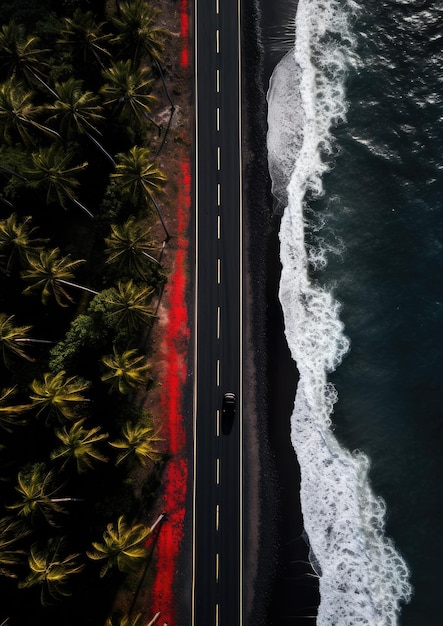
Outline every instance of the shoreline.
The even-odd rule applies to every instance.
[[[286,27],[287,11],[284,7],[274,7],[263,17],[259,0],[245,0],[246,23],[255,25],[255,31],[249,26],[245,33],[244,52],[247,67],[245,71],[246,121],[245,137],[250,155],[244,174],[247,211],[248,265],[251,301],[249,312],[256,382],[255,404],[262,409],[257,414],[257,428],[259,440],[260,522],[260,536],[254,604],[248,623],[279,626],[282,619],[298,618],[312,614],[318,606],[318,581],[306,575],[312,571],[308,561],[309,548],[304,539],[300,498],[300,471],[290,437],[290,423],[298,377],[298,373],[286,342],[283,316],[278,294],[281,269],[279,253],[279,237],[280,217],[273,214],[274,199],[271,193],[271,182],[268,170],[266,150],[267,112],[266,92],[270,76],[277,60],[275,50],[265,50],[263,43],[264,20],[268,20],[266,26],[272,31],[280,19],[280,29]],[[267,572],[265,580],[262,572]]]

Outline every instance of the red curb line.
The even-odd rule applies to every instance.
[[[156,550],[156,573],[152,589],[151,612],[155,613],[160,612],[161,622],[171,626],[176,623],[175,593],[173,587],[176,570],[176,565],[184,530],[185,504],[188,473],[188,463],[185,453],[186,435],[181,411],[182,391],[186,378],[186,373],[189,337],[188,314],[186,304],[186,290],[187,282],[186,267],[189,242],[187,236],[191,205],[191,170],[189,156],[183,147],[177,158],[181,164],[181,176],[178,184],[179,190],[177,201],[177,249],[173,273],[168,282],[169,301],[168,306],[168,320],[163,341],[164,351],[162,359],[167,364],[161,382],[160,407],[163,419],[165,435],[168,442],[170,458],[165,471],[163,486],[163,511],[167,514],[158,536]],[[180,66],[186,69],[189,65],[189,31],[188,0],[180,0],[180,30],[182,41],[182,48],[180,56]]]
[[[189,158],[182,150],[181,176],[179,181],[178,208],[177,248],[174,271],[168,283],[169,300],[168,317],[164,339],[164,359],[167,364],[162,379],[162,390],[160,400],[160,405],[165,427],[165,433],[171,457],[167,465],[164,476],[163,510],[166,514],[166,518],[158,536],[156,554],[156,575],[152,590],[152,612],[161,614],[161,620],[169,625],[176,624],[174,603],[175,595],[173,588],[177,560],[183,535],[188,469],[188,461],[184,456],[185,451],[186,437],[181,410],[182,391],[186,378],[186,361],[190,334],[186,301],[186,261],[188,249],[188,240],[186,236],[190,213],[191,176]]]

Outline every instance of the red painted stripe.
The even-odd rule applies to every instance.
[[[177,201],[177,248],[173,272],[168,282],[168,320],[164,335],[162,360],[167,364],[161,382],[160,406],[170,458],[165,471],[163,483],[163,510],[167,516],[159,531],[156,548],[156,572],[152,588],[151,610],[152,614],[160,612],[160,623],[177,624],[174,585],[177,562],[183,536],[188,469],[188,461],[186,455],[186,434],[183,422],[182,407],[182,392],[186,377],[189,336],[188,315],[186,305],[188,240],[187,235],[191,205],[191,171],[189,155],[182,147],[181,154],[177,155],[177,161],[181,163],[181,174],[178,183],[179,191]],[[180,0],[180,30],[182,42],[180,57],[180,67],[187,68],[190,61],[188,0]]]
[[[188,4],[187,0],[181,0],[180,9],[180,30],[183,43],[180,58],[180,65],[183,67],[188,67],[189,63],[189,25]]]
[[[168,306],[168,320],[163,341],[164,351],[163,359],[167,364],[161,381],[162,387],[160,405],[171,458],[166,468],[163,486],[163,509],[167,516],[159,532],[156,549],[156,574],[152,591],[152,613],[160,612],[160,623],[175,624],[175,593],[173,589],[177,560],[183,535],[188,469],[185,446],[186,438],[182,413],[182,390],[185,382],[189,339],[190,335],[186,302],[187,273],[186,275],[188,245],[187,230],[189,222],[191,203],[191,178],[189,157],[183,149],[178,158],[182,162],[177,205],[178,214],[177,233],[177,249],[173,274],[168,282],[169,301]]]

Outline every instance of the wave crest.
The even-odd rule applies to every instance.
[[[409,601],[411,594],[408,568],[391,540],[385,536],[385,503],[372,493],[368,478],[369,460],[362,452],[351,453],[338,443],[330,427],[337,392],[326,376],[338,367],[351,346],[339,317],[340,305],[327,290],[311,283],[308,272],[325,267],[327,251],[321,243],[306,250],[305,232],[309,225],[306,219],[307,195],[314,197],[323,194],[322,176],[329,166],[326,158],[332,154],[332,126],[346,119],[345,80],[347,63],[353,54],[353,41],[348,18],[353,9],[353,1],[319,0],[300,0],[297,11],[295,47],[274,70],[268,93],[268,159],[274,194],[284,209],[280,231],[282,270],[279,295],[284,314],[286,339],[300,375],[291,423],[291,438],[301,469],[301,500],[305,528],[311,547],[313,565],[320,575],[319,625],[392,625],[396,623],[401,601]]]

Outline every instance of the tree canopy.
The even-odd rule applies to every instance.
[[[161,201],[169,183],[155,156],[165,137],[159,121],[164,107],[160,71],[168,33],[160,26],[157,10],[143,0],[132,0],[118,4],[77,0],[18,0],[0,4],[0,365],[2,385],[0,392],[0,576],[12,593],[3,593],[0,623],[40,623],[69,626],[84,621],[81,611],[91,611],[91,623],[104,624],[112,609],[112,590],[134,566],[145,562],[149,513],[133,478],[141,471],[149,483],[165,461],[159,415],[141,416],[136,394],[147,392],[152,381],[152,348],[146,340],[167,275],[161,265],[161,228],[165,229]]]

